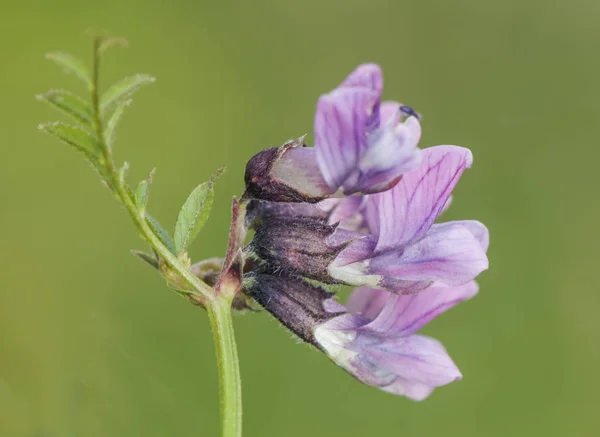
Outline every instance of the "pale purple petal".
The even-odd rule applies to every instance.
[[[371,63],[359,65],[353,72],[352,71],[340,85],[339,87],[362,87],[370,89],[374,91],[380,96],[383,88],[383,76],[382,71],[379,65]]]
[[[363,209],[363,216],[367,227],[371,235],[375,238],[379,239],[380,224],[381,218],[379,215],[378,200],[372,195],[364,196],[366,200]]]
[[[364,224],[364,220],[361,212],[366,204],[366,200],[365,196],[352,196],[339,199],[334,199],[339,201],[329,210],[330,214],[328,218],[328,224],[334,224],[339,223],[343,228],[351,230],[358,230],[363,228]]]
[[[405,396],[415,401],[420,401],[424,400],[431,395],[435,387],[421,383],[398,378],[395,382],[386,387],[382,387],[381,389],[392,394],[401,395]]]
[[[365,287],[359,287],[351,293],[346,304],[348,311],[353,313],[357,313],[369,320],[374,320],[380,313],[388,300],[392,294],[386,291]]]
[[[363,359],[376,363],[402,379],[416,382],[431,386],[440,386],[459,379],[462,376],[440,342],[430,337],[415,335],[405,337],[369,335],[368,331],[361,330],[357,338],[350,347],[364,354]]]
[[[403,337],[385,335],[365,329],[352,327],[360,322],[360,316],[344,315],[323,324],[315,330],[315,340],[332,360],[360,381],[393,393],[406,396],[416,400],[422,400],[428,393],[427,387],[441,386],[461,378],[461,374],[441,344],[434,339],[418,335]]]
[[[378,313],[376,318],[366,327],[378,332],[406,336],[413,334],[429,322],[458,303],[471,298],[478,292],[478,285],[474,280],[464,285],[452,287],[436,283],[417,294],[411,295],[393,295],[386,293],[389,298],[383,301],[384,305]],[[360,299],[360,303],[365,309],[381,305],[379,294],[386,292],[361,288],[362,292],[354,300]]]
[[[367,139],[368,146],[359,163],[360,175],[357,185],[362,193],[369,194],[388,190],[397,184],[402,175],[418,168],[421,161],[421,152],[417,147],[421,134],[420,123],[416,117],[409,117],[405,122],[398,124],[388,122],[370,134]]]
[[[437,146],[422,150],[422,165],[416,170],[404,174],[401,181],[391,190],[370,196],[367,208],[372,210],[366,214],[376,222],[372,224],[378,228],[375,234],[379,235],[378,251],[409,244],[423,236],[434,222],[446,203],[462,172],[472,164],[472,154],[468,149],[456,146]]]
[[[433,284],[433,280],[407,280],[394,276],[386,275],[382,276],[373,274],[371,275],[380,279],[376,284],[377,287],[387,290],[395,294],[406,295],[412,295],[420,292],[428,288]]]
[[[317,154],[313,148],[303,147],[295,147],[289,149],[283,153],[273,168],[273,175],[275,179],[283,182],[290,187],[314,197],[322,197],[333,193],[324,179],[317,164]]]
[[[388,123],[397,124],[401,122],[401,114],[399,110],[401,104],[397,102],[393,101],[386,101],[381,103],[380,108],[380,122],[382,126]]]
[[[472,280],[480,273],[488,268],[488,261],[483,247],[468,228],[458,223],[451,222],[433,225],[427,234],[418,241],[397,252],[391,252],[372,258],[369,267],[369,273],[405,281],[433,281],[441,282],[447,285],[462,285]],[[403,290],[394,289],[391,291],[403,292]]]
[[[386,103],[383,108],[384,122],[380,122],[380,100],[383,83],[381,68],[374,64],[363,64],[351,73],[337,89],[319,98],[315,119],[315,145],[319,167],[332,192],[338,195],[367,194],[387,190],[396,184],[403,173],[412,170],[418,166],[420,158],[417,147],[421,132],[417,117],[410,117],[402,124],[403,115],[399,113],[400,104],[395,107],[396,115],[391,114],[392,103]]]
[[[378,102],[378,96],[376,92],[368,88],[357,87],[353,88],[340,88],[328,94],[321,96],[318,102],[315,118],[315,146],[317,162],[324,178],[333,193],[343,186],[345,194],[350,194],[359,177],[356,171],[359,161],[367,146],[366,133],[367,126],[371,123],[375,107]]]
[[[462,226],[467,228],[479,242],[483,250],[487,252],[489,245],[489,232],[486,226],[482,223],[478,221],[474,220],[463,220],[459,221],[453,221],[448,223],[454,224],[458,224]],[[443,223],[439,225],[445,225]]]
[[[328,245],[331,247],[338,247],[348,244],[338,255],[331,266],[342,266],[358,262],[370,258],[372,255],[376,245],[376,241],[372,236],[338,227],[334,233],[328,239]]]
[[[372,353],[372,362],[387,361],[389,371],[398,377],[392,382],[380,388],[396,395],[402,395],[417,401],[424,400],[435,388],[461,379],[462,375],[439,341],[425,336],[415,335],[402,339],[397,339],[381,346],[383,350],[380,354]]]
[[[317,203],[315,206],[325,213],[329,213],[338,206],[338,204],[344,199],[340,198],[328,198],[330,199],[325,199]]]
[[[383,76],[381,68],[376,64],[371,63],[369,64],[363,64],[356,68],[340,85],[337,89],[346,88],[365,88],[374,91],[377,97],[372,109],[371,115],[367,120],[365,127],[365,132],[366,134],[377,128],[380,124],[379,111],[380,100],[383,87]]]
[[[446,202],[441,210],[439,215],[438,216],[443,214],[449,209],[451,205],[453,200],[453,195],[449,196]]]

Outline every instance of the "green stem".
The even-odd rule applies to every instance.
[[[222,425],[222,437],[240,437],[242,433],[242,404],[240,370],[234,333],[230,301],[222,298],[214,301],[206,307],[212,329],[219,376],[221,421]]]

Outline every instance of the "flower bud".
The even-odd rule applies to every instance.
[[[314,286],[299,278],[284,274],[270,275],[272,274],[252,272],[246,275],[244,281],[245,292],[276,318],[285,326],[305,341],[319,347],[314,338],[314,331],[316,327],[339,314],[325,310],[324,303],[334,295],[322,288]]]
[[[290,141],[279,147],[271,148],[258,153],[248,161],[245,173],[246,197],[278,202],[301,202],[316,203],[331,194],[331,190],[323,178],[318,166],[314,148],[305,147],[303,137]]]
[[[281,219],[290,219],[304,217],[310,217],[327,221],[329,213],[322,205],[328,200],[317,204],[286,202],[271,202],[255,199],[250,201],[247,207],[246,218],[246,227],[253,229],[260,225],[263,220],[268,219],[274,220]]]
[[[338,283],[328,272],[328,267],[347,244],[331,245],[330,238],[336,230],[337,226],[333,225],[327,225],[323,220],[307,217],[298,218],[281,218],[275,219],[267,218],[258,226],[253,240],[248,249],[252,254],[265,261],[271,270],[280,270],[326,283]]]

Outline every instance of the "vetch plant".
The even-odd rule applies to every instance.
[[[40,129],[81,152],[130,215],[142,239],[149,245],[152,253],[132,252],[160,272],[168,287],[193,304],[206,309],[213,333],[220,384],[222,436],[241,436],[242,407],[240,374],[231,311],[262,307],[303,340],[325,353],[331,360],[363,383],[416,400],[423,400],[437,387],[459,379],[462,375],[439,341],[415,333],[424,325],[454,305],[477,294],[476,276],[487,268],[488,231],[482,223],[472,220],[435,223],[449,205],[453,190],[464,171],[471,166],[473,158],[468,148],[443,145],[420,150],[421,116],[409,106],[393,102],[382,102],[383,76],[380,68],[372,63],[359,66],[336,88],[318,99],[315,121],[315,145],[309,148],[301,138],[261,152],[250,159],[245,172],[246,190],[240,199],[233,198],[229,239],[224,258],[212,258],[192,264],[187,251],[209,217],[214,197],[214,187],[221,170],[193,190],[181,208],[172,234],[166,230],[146,211],[153,171],[133,188],[127,181],[128,163],[117,166],[113,154],[116,128],[134,92],[155,80],[147,75],[130,76],[99,92],[100,56],[111,46],[125,44],[122,39],[95,36],[92,68],[67,53],[50,53],[47,57],[88,85],[89,100],[56,89],[38,97],[73,118],[73,125],[59,122],[40,125]],[[344,306],[336,300],[335,288],[339,284],[357,286]],[[255,230],[252,241],[246,242],[246,231]]]

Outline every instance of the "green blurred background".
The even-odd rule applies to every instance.
[[[128,253],[130,248],[143,248],[127,216],[76,153],[36,130],[38,123],[57,119],[56,113],[32,97],[56,86],[84,92],[79,83],[42,58],[45,52],[61,48],[89,59],[90,45],[83,32],[89,27],[103,28],[131,40],[131,48],[107,53],[104,71],[105,84],[135,71],[152,73],[159,81],[139,94],[120,125],[117,157],[132,163],[132,182],[158,166],[150,199],[150,209],[164,224],[172,227],[178,208],[192,188],[222,165],[229,170],[219,182],[214,213],[192,251],[195,260],[224,254],[231,196],[242,192],[242,173],[247,159],[261,149],[308,132],[310,142],[315,101],[361,62],[374,61],[385,67],[385,97],[408,103],[425,115],[422,145],[457,144],[472,148],[476,164],[461,180],[448,218],[478,218],[491,230],[490,270],[480,277],[480,295],[433,322],[425,331],[442,340],[463,372],[465,380],[437,390],[427,401],[418,404],[359,384],[316,351],[300,344],[265,314],[251,314],[235,318],[243,374],[246,436],[592,436],[600,430],[600,324],[597,280],[599,207],[595,173],[598,165],[600,2],[532,0],[212,1],[2,1],[0,5],[0,245],[0,437],[63,437],[214,436],[218,433],[216,372],[206,314],[167,290],[158,276]]]

